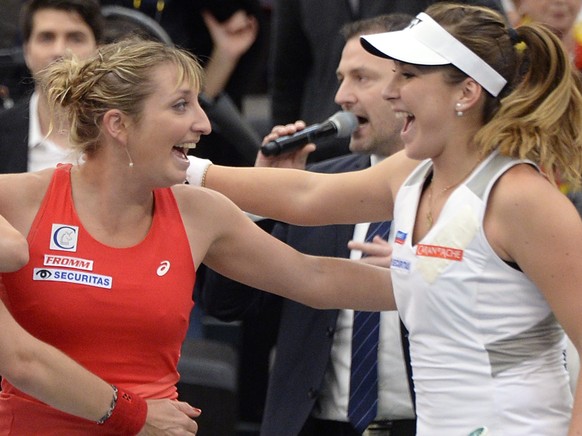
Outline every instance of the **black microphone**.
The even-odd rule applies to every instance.
[[[314,142],[318,139],[333,136],[340,138],[351,136],[351,135],[358,125],[357,117],[353,113],[345,111],[339,111],[327,120],[322,123],[309,126],[302,130],[291,135],[280,137],[261,146],[261,152],[266,156],[275,156],[296,150],[309,143]]]

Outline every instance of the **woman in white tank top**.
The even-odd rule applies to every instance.
[[[582,222],[572,203],[555,187],[557,178],[579,187],[582,171],[582,85],[558,37],[538,23],[509,29],[504,17],[487,8],[437,3],[418,15],[406,30],[363,36],[360,41],[369,52],[387,58],[386,66],[397,73],[382,95],[405,122],[401,133],[406,149],[365,171],[327,175],[291,171],[220,167],[196,160],[190,172],[192,182],[203,180],[208,187],[223,192],[246,211],[298,224],[313,225],[393,219],[392,289],[369,294],[339,295],[329,298],[327,306],[374,310],[398,309],[409,332],[416,394],[419,435],[582,435],[582,389],[577,389],[577,398],[573,403],[565,363],[565,331],[578,351],[582,350]],[[313,148],[310,144],[299,152],[268,159],[260,154],[257,163],[263,166],[298,166]],[[266,141],[301,130],[303,123],[275,127]]]

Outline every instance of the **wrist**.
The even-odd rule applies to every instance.
[[[147,415],[147,404],[145,400],[131,392],[120,389],[112,385],[114,393],[109,409],[101,419],[96,422],[109,432],[122,435],[135,435],[139,433],[145,424]]]
[[[187,182],[192,185],[197,186],[205,186],[207,172],[212,163],[213,162],[207,159],[203,159],[192,156],[188,156],[189,162],[190,160],[190,165],[187,171]]]
[[[105,414],[97,421],[97,424],[101,425],[110,418],[116,406],[118,397],[118,389],[115,385],[111,385],[111,386],[113,390],[113,396],[109,407]]]

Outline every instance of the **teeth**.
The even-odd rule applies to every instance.
[[[412,114],[408,112],[398,111],[399,112],[395,112],[395,114],[396,118],[401,119],[405,119],[413,116]]]
[[[184,143],[186,144],[181,144],[181,148],[190,149],[195,149],[197,144],[195,143]]]

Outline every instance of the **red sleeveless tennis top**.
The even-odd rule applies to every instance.
[[[130,248],[112,248],[97,241],[85,230],[76,213],[72,198],[70,178],[71,165],[62,165],[57,168],[29,233],[30,262],[18,272],[2,274],[4,288],[1,296],[17,321],[34,336],[56,347],[105,380],[147,398],[176,398],[177,366],[182,342],[186,334],[190,312],[193,306],[192,296],[195,279],[195,269],[187,236],[171,189],[155,189],[154,194],[154,214],[151,228],[143,241]],[[98,434],[93,423],[64,414],[41,403],[15,389],[7,380],[3,380],[0,398],[0,434]]]

